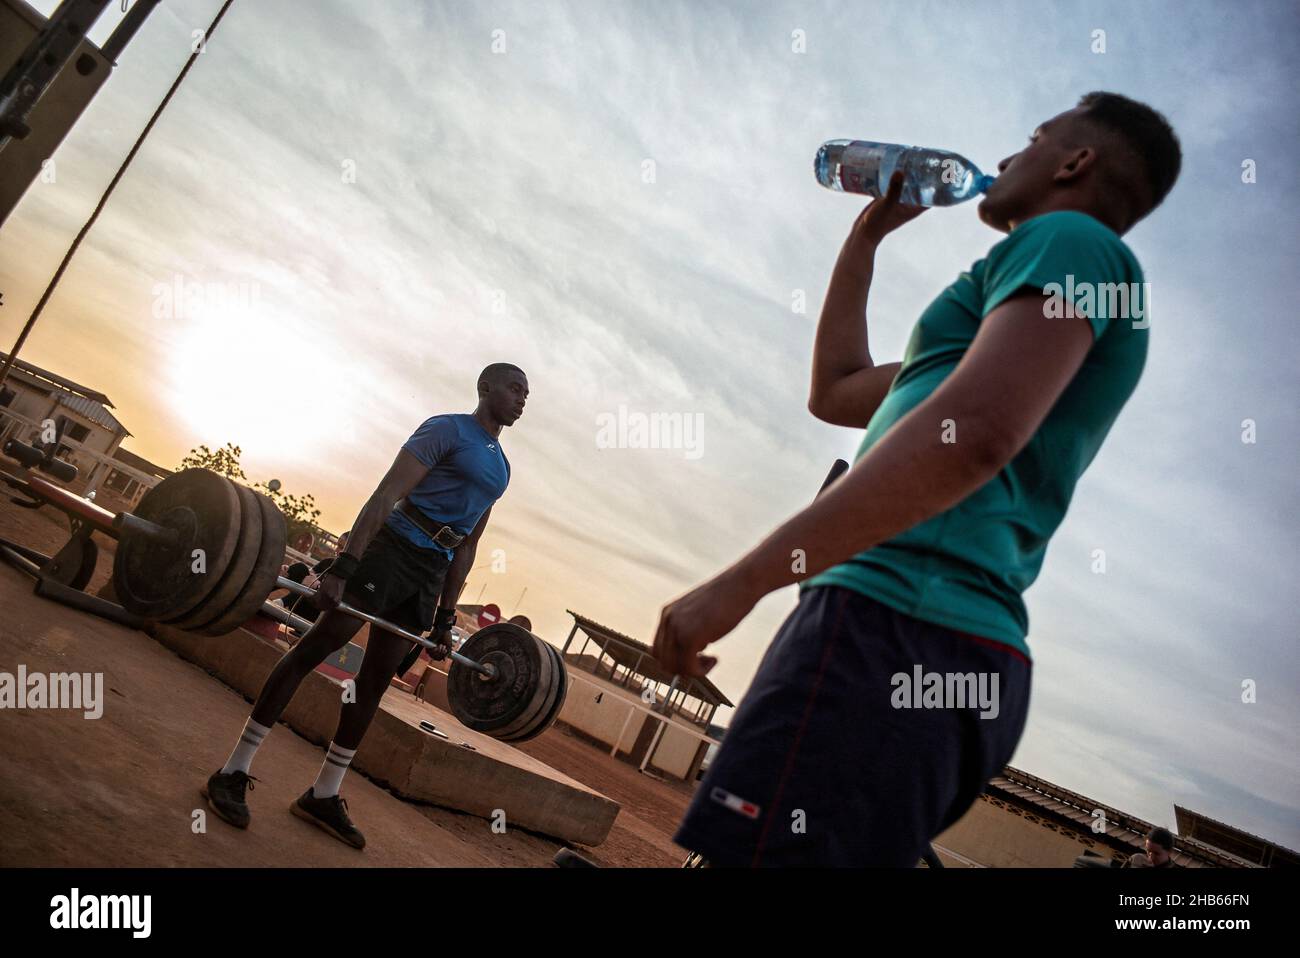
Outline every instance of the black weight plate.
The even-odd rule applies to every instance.
[[[548,644],[548,648],[556,661],[556,673],[559,678],[559,688],[554,706],[535,729],[530,737],[534,737],[552,726],[558,718],[566,700],[569,686],[569,679],[561,652],[556,648]]]
[[[555,706],[552,711],[547,717],[543,725],[538,731],[543,731],[553,725],[558,718],[567,698],[567,694],[569,686],[569,679],[566,666],[561,651],[548,643],[550,649],[556,660],[557,673],[560,679],[560,689]]]
[[[535,685],[526,705],[514,720],[487,732],[493,737],[504,740],[513,738],[517,735],[526,734],[542,717],[554,701],[555,691],[555,678],[553,670],[553,660],[545,653],[544,644],[529,633],[533,641],[537,645],[540,664]]]
[[[507,623],[497,623],[475,632],[458,651],[472,659],[494,665],[499,670],[495,678],[485,681],[478,672],[453,660],[448,677],[448,698],[453,713],[466,727],[489,734],[513,722],[544,699],[547,691],[542,685],[542,669],[549,671],[550,664],[534,636],[518,626]]]
[[[493,737],[503,740],[515,740],[528,738],[535,734],[534,729],[542,723],[553,706],[559,691],[558,676],[556,675],[554,658],[549,652],[550,645],[534,636],[534,640],[541,650],[545,666],[539,671],[539,687],[531,705],[513,722],[491,732]]]
[[[544,698],[538,703],[538,707],[510,725],[492,733],[494,737],[504,741],[521,741],[533,737],[552,709],[560,691],[557,676],[555,672],[555,663],[548,644],[537,639],[549,663],[548,684]]]
[[[556,694],[552,705],[531,728],[508,738],[513,742],[520,742],[534,738],[552,726],[559,715],[567,697],[568,677],[561,653],[552,644],[541,642],[553,658],[555,665],[554,674],[556,678]]]
[[[172,475],[147,492],[135,511],[136,516],[180,532],[176,543],[162,543],[128,529],[123,529],[114,560],[114,586],[121,605],[144,618],[160,621],[181,617],[203,602],[221,580],[238,546],[241,517],[239,498],[231,481],[205,469],[193,468]],[[206,562],[202,572],[193,571],[194,550],[202,550]]]
[[[260,505],[253,490],[236,483],[235,487],[240,503],[241,520],[239,538],[233,557],[217,585],[201,603],[184,615],[167,621],[175,627],[187,631],[197,631],[221,615],[243,592],[262,546],[262,518]]]
[[[275,589],[275,582],[284,561],[287,541],[287,529],[283,514],[269,497],[259,493],[254,494],[261,512],[262,539],[256,562],[240,594],[223,613],[199,630],[204,635],[214,636],[227,634],[251,619],[261,608],[270,592]]]

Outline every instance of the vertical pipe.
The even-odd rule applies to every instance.
[[[101,51],[107,59],[115,63],[122,51],[133,38],[140,27],[158,4],[159,0],[137,0],[118,24],[102,46]]]

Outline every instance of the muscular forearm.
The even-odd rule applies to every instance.
[[[925,402],[897,424],[854,468],[805,509],[791,518],[724,573],[754,599],[836,565],[956,505],[995,476],[1013,455],[997,430],[964,420],[961,443],[942,443],[941,414]]]
[[[439,605],[443,608],[454,608],[458,600],[466,579],[475,559],[477,543],[467,541],[455,550],[452,561],[445,576]]]

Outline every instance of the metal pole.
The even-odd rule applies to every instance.
[[[644,757],[640,765],[639,770],[644,772],[651,760],[655,752],[664,733],[668,721],[661,718],[659,727],[655,733]]]
[[[665,695],[663,710],[664,714],[668,714],[670,706],[669,704],[672,697],[675,693],[677,689],[680,676],[674,675],[668,691]]]
[[[387,621],[341,602],[334,608],[339,611],[433,651],[437,651],[440,647],[430,640],[406,631]],[[480,663],[456,651],[450,651],[450,658],[490,679],[496,677],[496,669],[489,664]],[[278,577],[276,581],[277,588],[283,588],[294,594],[309,598],[316,597],[316,590],[284,577]]]
[[[102,46],[101,51],[107,59],[115,62],[160,0],[136,0],[135,4],[118,24]]]
[[[622,741],[625,736],[630,723],[637,710],[635,706],[630,707],[628,715],[624,722],[619,735],[610,753],[611,757],[616,757],[621,745]]]
[[[107,186],[98,203],[68,249],[54,275],[37,303],[0,369],[0,386],[2,386],[35,324],[67,269],[71,259],[96,221],[113,192],[150,132],[202,51],[204,47],[196,47]],[[206,41],[210,40],[233,0],[226,0],[204,34]]]
[[[6,556],[11,563],[38,578],[40,577],[40,567],[27,556],[22,554],[6,545],[0,545],[0,553]]]
[[[128,512],[123,512],[116,515],[112,522],[113,528],[120,533],[124,532],[134,534],[141,535],[164,544],[175,544],[179,538],[179,530],[172,529],[142,518]]]

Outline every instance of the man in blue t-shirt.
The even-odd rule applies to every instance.
[[[245,797],[252,758],[307,674],[351,639],[365,623],[336,609],[341,600],[416,635],[432,629],[431,639],[449,648],[456,603],[495,503],[506,490],[511,469],[500,443],[500,433],[521,417],[529,392],[526,375],[516,366],[498,362],[485,368],[478,378],[478,405],[472,414],[437,415],[423,422],[403,447],[355,521],[345,547],[323,573],[314,603],[324,612],[300,643],[282,657],[265,683],[233,753],[223,768],[211,776],[202,792],[217,815],[237,827],[248,828],[250,816]],[[292,805],[292,812],[360,850],[365,838],[349,818],[338,788],[391,680],[417,646],[391,632],[372,628],[355,688],[356,700],[342,706],[339,724],[316,782]]]
[[[901,175],[859,216],[835,264],[815,339],[809,408],[820,420],[865,430],[854,467],[730,568],[665,607],[655,640],[655,655],[672,674],[702,676],[716,661],[702,650],[731,631],[764,594],[800,582],[800,601],[771,644],[674,840],[715,865],[915,866],[932,838],[959,819],[1012,756],[1026,720],[1030,685],[1028,618],[1021,595],[1037,577],[1050,538],[1064,517],[1073,491],[1139,380],[1147,352],[1148,304],[1141,268],[1121,236],[1162,201],[1177,179],[1182,154],[1176,137],[1159,112],[1115,93],[1091,93],[1074,108],[1038,126],[1025,149],[999,163],[1000,174],[978,207],[982,221],[1007,236],[945,289],[919,316],[901,363],[875,364],[869,352],[865,314],[876,249],[885,236],[923,212],[900,204]]]

